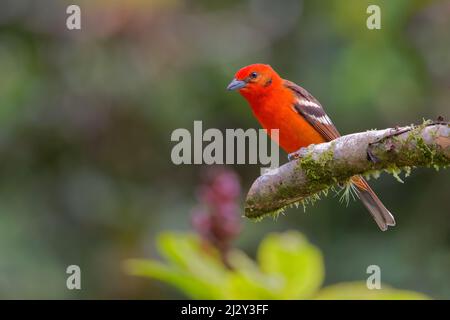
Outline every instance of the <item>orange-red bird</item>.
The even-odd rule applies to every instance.
[[[281,78],[268,64],[252,64],[239,70],[227,88],[229,90],[237,90],[248,102],[254,114],[262,126],[270,132],[270,129],[279,129],[279,144],[289,155],[311,144],[317,144],[337,139],[340,135],[321,105],[308,91],[292,82]],[[382,203],[364,179],[360,176],[355,176],[351,179],[355,186],[360,199],[371,214],[381,230],[385,231],[390,226],[395,226],[395,219]]]

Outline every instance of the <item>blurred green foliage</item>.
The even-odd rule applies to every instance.
[[[3,0],[0,6],[0,298],[178,298],[179,293],[123,273],[120,262],[131,257],[153,256],[156,250],[153,240],[161,230],[187,230],[202,166],[175,166],[170,159],[172,130],[179,128],[192,130],[193,120],[202,120],[205,128],[260,128],[240,95],[226,92],[225,88],[239,67],[256,62],[270,63],[282,76],[303,86],[318,98],[342,134],[411,123],[442,116],[449,119],[450,81],[450,1],[395,0],[352,0],[344,1],[284,0],[283,5],[271,0],[228,1],[96,0],[65,1],[55,0]],[[360,203],[341,206],[333,196],[320,201],[306,212],[290,209],[275,222],[268,219],[257,224],[246,222],[237,245],[252,257],[266,233],[296,228],[322,249],[327,267],[325,285],[363,279],[368,265],[377,264],[383,269],[383,280],[397,287],[422,292],[434,298],[450,298],[450,203],[448,199],[450,184],[449,171],[416,170],[402,185],[385,175],[372,183],[374,190],[397,218],[398,226],[387,233],[380,233]],[[66,6],[75,3],[81,6],[83,30],[69,31],[66,27]],[[80,265],[82,273],[82,291],[67,291],[65,269],[72,264]],[[368,30],[365,23],[367,3],[381,5],[382,30]],[[236,165],[244,193],[260,172],[260,165]]]
[[[393,289],[383,284],[380,289],[369,290],[364,282],[343,283],[329,286],[321,289],[324,278],[324,263],[320,250],[313,245],[299,232],[291,231],[290,232],[269,234],[261,243],[257,252],[257,262],[253,261],[242,251],[235,249],[230,255],[231,270],[223,265],[217,252],[212,247],[207,247],[193,234],[164,233],[159,235],[157,243],[159,251],[163,257],[167,260],[166,264],[153,260],[130,260],[126,262],[126,268],[130,274],[161,280],[174,286],[181,290],[190,297],[196,299],[390,299],[427,299],[425,295],[409,291]]]

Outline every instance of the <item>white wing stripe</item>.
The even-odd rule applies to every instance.
[[[309,116],[313,118],[317,121],[323,124],[332,125],[331,119],[326,115],[320,116],[319,117],[311,114]]]
[[[300,105],[313,107],[321,109],[321,106],[318,104],[312,101],[307,100],[303,99],[299,99],[298,103],[300,104]]]

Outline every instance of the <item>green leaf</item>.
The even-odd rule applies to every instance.
[[[279,299],[278,291],[270,285],[269,278],[267,277],[258,280],[257,277],[252,277],[237,271],[232,274],[229,280],[228,294],[226,298],[228,299],[243,300],[241,299],[250,300],[260,300]]]
[[[199,238],[193,234],[173,233],[163,233],[158,236],[157,243],[158,250],[166,259],[174,265],[190,273],[199,277],[208,279],[209,281],[222,283],[226,277],[227,270],[220,260],[219,255],[213,247],[201,242]]]
[[[125,265],[129,274],[157,279],[172,285],[193,299],[390,299],[429,299],[425,295],[409,291],[393,289],[383,284],[381,290],[369,290],[364,282],[345,283],[334,285],[318,291],[324,279],[324,267],[321,252],[314,246],[310,244],[304,236],[297,232],[288,232],[280,234],[270,234],[262,242],[258,250],[258,264],[241,251],[232,250],[227,257],[232,268],[228,269],[223,264],[217,251],[194,234],[187,234],[165,233],[158,237],[157,244],[159,251],[167,259],[167,264],[151,260],[128,260]]]
[[[126,266],[128,273],[157,279],[170,284],[178,288],[192,298],[201,299],[223,299],[227,293],[223,288],[227,287],[229,272],[221,262],[216,251],[207,245],[203,245],[197,236],[190,234],[164,233],[157,238],[157,246],[159,251],[167,260],[169,264],[165,264],[151,260],[130,260],[126,262]]]
[[[194,299],[223,299],[223,296],[217,286],[191,274],[171,266],[166,265],[155,261],[147,260],[132,259],[125,262],[125,266],[128,273],[132,275],[148,277],[153,278],[172,285]]]
[[[283,299],[301,299],[310,298],[318,290],[322,283],[324,278],[324,265],[321,253],[316,247],[310,244],[304,236],[297,232],[292,231],[281,234],[269,234],[262,242],[258,251],[258,261],[263,272],[274,277],[278,280],[278,298]]]
[[[261,270],[259,266],[243,252],[236,250],[232,250],[229,255],[229,261],[233,269],[233,271],[230,277],[229,282],[228,294],[230,299],[277,299],[277,285],[274,286],[276,279],[261,272]]]
[[[350,282],[348,283],[342,283],[326,287],[319,292],[315,298],[319,300],[416,300],[431,299],[423,294],[411,291],[395,289],[383,284],[381,285],[381,289],[368,289],[365,282]]]

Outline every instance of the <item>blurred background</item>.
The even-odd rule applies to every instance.
[[[244,100],[237,94],[224,90],[237,69],[245,65],[258,62],[269,63],[283,76],[302,85],[318,98],[342,133],[416,123],[442,116],[448,121],[450,107],[450,1],[395,1],[309,1],[291,0],[280,2],[261,0],[215,2],[211,1],[149,0],[107,1],[5,0],[0,3],[0,298],[184,298],[182,294],[162,283],[129,276],[123,270],[122,260],[137,257],[157,257],[153,240],[160,231],[191,230],[191,213],[196,204],[196,191],[205,167],[200,165],[173,165],[170,159],[172,131],[177,128],[193,129],[193,120],[202,120],[204,128],[260,128]],[[272,231],[299,230],[324,252],[326,269],[326,283],[367,279],[366,266],[373,264],[381,266],[382,281],[398,287],[424,293],[434,298],[450,298],[450,172],[418,168],[402,184],[385,174],[371,184],[385,204],[396,216],[398,226],[384,233],[380,232],[361,204],[353,201],[347,208],[331,195],[306,210],[291,209],[276,221],[269,219],[256,223],[242,219],[242,231],[235,244],[252,256],[264,235]],[[227,166],[236,171],[242,184],[241,207],[247,190],[260,171],[260,165]],[[81,7],[82,29],[70,31],[66,29],[66,7],[74,2]],[[80,265],[82,272],[82,290],[66,290],[66,267],[72,264]],[[367,30],[368,4],[378,4],[381,8],[382,30]]]

